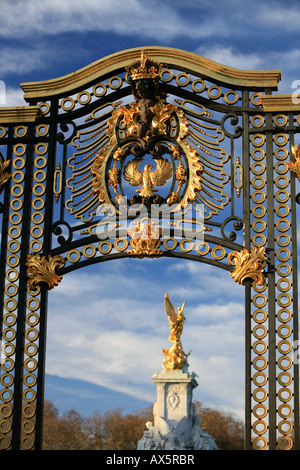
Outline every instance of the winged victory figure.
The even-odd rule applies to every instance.
[[[183,311],[185,306],[185,301],[180,308],[177,308],[177,313],[175,312],[175,308],[170,301],[168,294],[166,292],[165,297],[165,313],[167,314],[170,325],[171,333],[168,338],[174,345],[168,349],[163,349],[162,351],[165,357],[165,363],[164,365],[166,369],[181,369],[184,365],[189,354],[185,354],[182,348],[181,340],[180,340],[183,329],[185,318]]]

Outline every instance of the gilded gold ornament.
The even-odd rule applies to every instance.
[[[162,64],[154,62],[155,61],[150,61],[146,54],[144,50],[142,50],[141,55],[139,60],[135,61],[129,66],[125,67],[126,70],[129,74],[133,80],[154,79],[157,77],[161,76],[162,70]]]
[[[230,273],[235,282],[243,285],[246,279],[252,279],[254,285],[262,286],[265,282],[264,268],[266,265],[266,256],[264,247],[258,247],[260,248],[254,246],[249,253],[248,249],[243,249],[239,252],[237,251],[233,251],[228,254],[227,259],[230,264],[236,266],[233,272]]]
[[[35,291],[40,283],[43,282],[47,284],[49,289],[51,289],[58,285],[62,278],[63,277],[56,272],[57,269],[61,269],[65,264],[65,260],[62,256],[58,255],[53,256],[53,257],[49,255],[47,260],[46,256],[42,256],[39,254],[27,254],[27,260],[26,264],[28,267],[27,271],[28,273],[28,285],[31,290]]]
[[[128,234],[131,237],[130,246],[134,249],[127,252],[128,255],[135,256],[141,258],[146,256],[153,257],[161,256],[163,253],[163,251],[158,249],[161,243],[160,236],[161,238],[161,231],[155,222],[151,221],[147,219],[139,221],[132,227],[127,230]]]
[[[157,190],[153,188],[154,185],[159,186],[164,185],[167,180],[172,176],[172,164],[166,159],[155,159],[157,166],[156,170],[152,171],[154,165],[146,164],[143,173],[138,168],[139,164],[141,160],[135,158],[127,163],[124,170],[124,178],[133,186],[137,186],[142,185],[142,189],[135,191],[140,194],[141,197],[149,197],[154,196]]]
[[[3,188],[1,187],[8,181],[11,176],[12,175],[7,172],[7,167],[9,166],[10,162],[10,160],[6,160],[8,159],[0,161],[0,192]]]
[[[55,195],[55,200],[57,204],[59,201],[62,190],[62,177],[63,177],[61,169],[61,165],[58,161],[56,169],[54,173],[53,190],[53,191]]]
[[[291,161],[287,163],[288,166],[291,171],[295,173],[299,180],[300,180],[300,148],[297,144],[296,146],[292,146],[292,154],[294,158],[294,162]]]
[[[191,354],[185,354],[182,347],[181,341],[181,337],[184,325],[185,319],[184,313],[185,301],[180,308],[177,308],[177,313],[175,312],[175,308],[171,303],[168,295],[166,292],[165,297],[165,313],[167,314],[170,325],[171,333],[168,338],[173,344],[173,346],[167,349],[163,349],[162,351],[165,358],[164,364],[164,368],[168,370],[181,369],[186,363],[186,359]]]
[[[243,188],[243,168],[241,164],[240,157],[237,157],[236,162],[234,168],[234,186],[236,190],[237,196],[240,197],[242,186]],[[239,173],[239,183],[238,180],[238,171]]]

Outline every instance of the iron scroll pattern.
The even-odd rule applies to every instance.
[[[118,65],[115,70],[93,79],[90,83],[74,85],[72,91],[29,99],[29,108],[39,107],[34,118],[30,115],[21,122],[18,117],[0,121],[0,141],[2,161],[9,161],[9,178],[4,182],[1,197],[2,238],[1,243],[1,271],[3,314],[1,318],[1,449],[40,449],[42,445],[42,424],[45,348],[46,312],[49,283],[28,283],[28,255],[44,261],[58,261],[53,267],[58,282],[70,271],[92,264],[116,258],[154,256],[185,258],[214,265],[232,273],[233,267],[228,261],[229,253],[265,247],[268,263],[265,268],[265,282],[260,285],[245,281],[246,361],[246,376],[251,378],[246,382],[246,449],[283,449],[298,448],[298,380],[298,367],[292,360],[293,341],[297,341],[297,257],[295,207],[295,177],[291,176],[288,164],[291,146],[295,145],[300,122],[299,111],[266,112],[259,99],[269,93],[269,88],[257,90],[257,86],[232,86],[192,71],[187,72],[182,56],[182,67],[169,63],[162,66],[159,85],[164,106],[171,104],[176,112],[160,123],[168,125],[167,133],[155,138],[163,147],[163,152],[141,156],[130,138],[124,136],[125,129],[119,116],[113,123],[119,146],[124,147],[127,160],[113,158],[117,145],[107,155],[107,166],[103,176],[110,199],[117,208],[116,196],[125,196],[125,178],[114,187],[112,167],[122,176],[127,162],[145,157],[168,160],[173,165],[169,188],[165,193],[158,191],[165,203],[172,193],[185,194],[189,171],[187,153],[188,146],[198,145],[201,163],[206,172],[201,174],[204,191],[198,191],[199,202],[204,204],[204,217],[199,221],[195,198],[191,219],[187,215],[185,228],[169,210],[167,221],[160,214],[159,224],[150,228],[154,235],[150,246],[139,244],[138,229],[128,230],[136,221],[136,214],[125,218],[123,213],[99,216],[99,205],[91,206],[92,218],[83,210],[90,193],[83,191],[91,173],[80,183],[74,164],[77,152],[86,163],[109,143],[107,129],[121,108],[133,109],[134,98],[128,70]],[[177,139],[187,121],[189,130],[183,143]],[[180,186],[178,176],[181,162],[185,171],[185,183]],[[78,184],[82,186],[83,200],[73,198],[79,195]],[[149,233],[149,213],[143,220]],[[201,242],[195,237],[195,231],[202,235]],[[173,149],[175,145],[181,152],[181,158]]]

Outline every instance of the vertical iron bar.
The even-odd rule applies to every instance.
[[[48,296],[48,292],[45,286],[41,286],[40,318],[39,350],[37,388],[36,433],[36,442],[35,446],[36,450],[42,450],[43,430],[44,393],[45,383],[46,342],[47,328],[47,318]],[[54,173],[56,166],[56,137],[57,115],[58,104],[57,99],[53,99],[51,105],[51,109],[50,113],[51,121],[49,135],[49,142],[47,168],[47,177],[45,199],[45,215],[44,238],[43,247],[44,255],[48,255],[51,249],[51,243],[52,235],[51,229],[53,217],[53,185]]]
[[[292,242],[292,275],[293,297],[293,341],[299,341],[298,324],[298,284],[297,251],[297,226],[296,203],[296,190],[295,185],[296,175],[291,176],[290,180],[291,196],[291,220]],[[294,375],[294,446],[295,450],[300,450],[299,435],[299,364],[294,361],[293,365]],[[291,149],[294,144],[294,131],[289,135],[290,145],[289,152],[291,156]],[[293,115],[292,111],[289,115],[289,119],[290,127],[293,122]]]
[[[41,288],[40,311],[40,321],[39,344],[38,370],[37,373],[37,389],[36,412],[36,425],[35,446],[35,450],[42,450],[43,436],[43,423],[44,401],[45,373],[45,365],[46,343],[46,329],[47,317],[48,295],[47,287],[43,286]]]
[[[6,266],[7,246],[9,207],[10,196],[11,184],[11,178],[5,185],[3,206],[2,223],[1,247],[0,258],[0,267],[1,297],[0,301],[3,307],[4,297],[5,275]],[[12,145],[10,144],[7,149],[6,159],[12,161]],[[8,130],[8,138],[11,139],[13,134],[13,129],[11,125]],[[0,320],[0,332],[2,335],[3,310],[2,308],[2,314]]]
[[[22,389],[24,346],[24,322],[26,311],[27,275],[27,269],[26,264],[29,242],[30,217],[31,197],[31,175],[33,155],[34,126],[31,122],[28,126],[28,140],[26,152],[23,211],[22,226],[22,234],[20,254],[20,267],[19,286],[18,311],[16,329],[16,345],[15,368],[15,380],[14,399],[12,429],[12,450],[19,450],[21,447],[21,428],[22,406]]]
[[[250,230],[250,155],[249,132],[249,112],[245,110],[249,108],[249,94],[248,90],[243,90],[243,113],[242,117],[243,125],[243,211],[244,233],[244,245],[246,249],[250,250],[250,241],[251,237]],[[245,447],[247,451],[251,448],[251,287],[248,281],[245,284]]]
[[[235,194],[234,181],[234,168],[235,164],[234,157],[235,159],[234,150],[234,140],[232,136],[230,139],[231,143],[230,147],[231,157],[231,200],[231,216],[233,216],[235,215],[234,210],[234,198]]]
[[[266,171],[267,179],[266,183],[267,187],[267,235],[268,240],[267,244],[268,268],[268,324],[269,330],[268,334],[269,346],[269,450],[276,450],[276,359],[276,318],[275,265],[275,241],[274,218],[274,184],[273,161],[273,131],[266,130]],[[272,113],[266,113],[266,129],[272,129]]]
[[[63,148],[62,169],[61,167],[62,175],[62,182],[66,181],[67,161],[68,154],[67,156],[68,145],[64,143]],[[62,184],[62,189],[60,197],[60,219],[64,221],[65,209],[65,195],[66,189],[64,184]]]

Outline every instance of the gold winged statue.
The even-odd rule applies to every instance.
[[[166,159],[155,159],[157,166],[155,171],[150,171],[155,167],[150,164],[146,164],[142,173],[139,169],[139,165],[142,160],[134,158],[133,160],[129,161],[126,165],[124,169],[124,178],[129,182],[131,186],[138,186],[142,185],[141,189],[137,190],[141,197],[149,197],[154,196],[157,189],[152,188],[155,186],[163,186],[168,179],[172,176],[172,164]]]
[[[164,368],[168,370],[181,369],[186,363],[186,358],[191,354],[185,354],[182,348],[181,340],[181,336],[183,329],[185,318],[183,311],[185,306],[185,301],[180,308],[177,308],[177,313],[175,312],[175,308],[170,301],[168,294],[166,292],[165,297],[165,313],[167,314],[170,325],[171,333],[168,338],[173,344],[173,346],[167,349],[163,349],[162,351],[165,358],[164,364]]]

